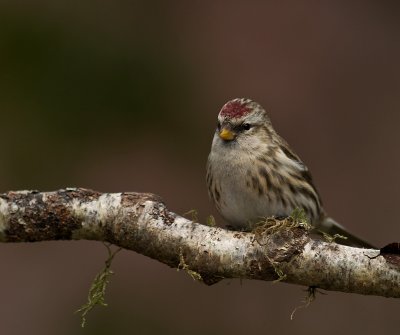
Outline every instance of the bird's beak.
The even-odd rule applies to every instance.
[[[233,140],[236,136],[234,132],[226,128],[222,128],[222,129],[219,133],[220,138],[226,141],[230,141]]]

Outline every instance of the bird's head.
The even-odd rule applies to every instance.
[[[264,141],[274,132],[269,118],[263,107],[258,103],[246,98],[237,98],[226,103],[219,112],[216,132],[218,136],[223,142],[228,143],[240,142],[240,144],[253,146],[260,140],[260,136]]]

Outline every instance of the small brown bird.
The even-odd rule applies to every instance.
[[[291,150],[285,140],[276,133],[266,112],[259,104],[249,99],[242,98],[229,101],[222,108],[218,116],[218,122],[207,164],[207,183],[210,197],[225,220],[236,229],[247,229],[251,223],[256,223],[268,217],[288,217],[297,208],[303,209],[310,222],[316,229],[327,233],[331,235],[338,234],[345,236],[349,239],[337,241],[344,244],[361,247],[373,248],[370,244],[347,232],[345,228],[326,215],[318,192],[314,184],[309,170],[296,154]]]

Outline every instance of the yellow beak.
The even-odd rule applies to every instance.
[[[225,128],[223,128],[220,132],[219,134],[220,138],[226,141],[229,141],[234,139],[235,138],[235,134],[232,131]]]

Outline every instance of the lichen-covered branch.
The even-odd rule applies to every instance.
[[[273,229],[259,229],[253,233],[237,232],[195,223],[168,210],[160,198],[152,194],[134,193],[123,193],[105,194],[85,189],[66,189],[53,192],[23,191],[0,194],[0,241],[5,242],[31,242],[53,240],[79,240],[83,239],[105,241],[150,257],[173,267],[181,267],[194,274],[208,284],[212,284],[224,278],[241,278],[265,280],[269,281],[280,279],[285,282],[338,291],[400,298],[400,254],[379,254],[379,250],[354,248],[312,239],[305,228],[294,225],[278,223]]]

